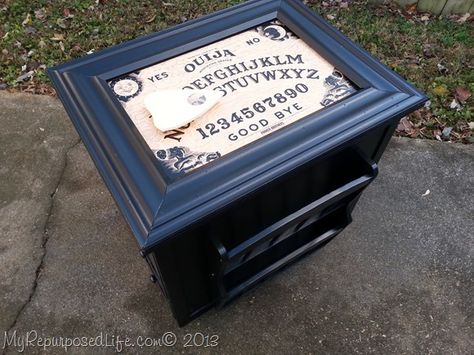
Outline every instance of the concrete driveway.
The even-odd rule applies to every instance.
[[[25,345],[25,353],[44,353],[40,343],[51,353],[64,353],[66,349],[48,343],[53,337],[67,343],[81,337],[102,339],[103,347],[79,346],[68,348],[68,352],[81,354],[122,352],[209,353],[278,353],[349,354],[353,353],[400,354],[470,354],[474,346],[474,146],[394,138],[381,162],[380,175],[364,194],[355,210],[353,223],[336,239],[246,294],[223,310],[209,312],[184,328],[178,328],[165,299],[158,287],[149,281],[149,269],[139,254],[135,241],[61,106],[55,98],[3,93],[0,97],[0,282],[0,349],[10,355],[22,350],[22,341],[28,336],[32,343]],[[174,346],[157,345],[158,341],[173,339],[177,337]],[[204,344],[217,346],[184,346],[201,344],[202,335],[209,336]]]

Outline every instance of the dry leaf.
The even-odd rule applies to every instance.
[[[146,23],[150,23],[154,21],[156,17],[156,14],[153,15],[153,16],[145,21]]]
[[[409,131],[408,136],[411,138],[415,138],[419,137],[420,131],[420,130],[415,128],[410,132]]]
[[[80,43],[75,43],[71,49],[71,51],[76,52],[80,51],[81,49]]]
[[[470,91],[466,87],[462,87],[460,86],[455,88],[455,97],[459,102],[463,103],[467,101],[471,96],[472,95]]]
[[[406,12],[409,14],[411,14],[416,13],[417,9],[417,4],[415,3],[408,5],[405,7]]]
[[[51,40],[56,41],[62,41],[66,38],[64,38],[64,34],[61,34],[55,33],[52,38],[50,38]]]
[[[71,11],[70,13],[69,7],[68,9],[67,7],[63,9],[63,16],[68,18],[69,17],[71,16]]]
[[[438,96],[444,96],[448,95],[449,92],[445,85],[439,85],[432,89],[433,94],[437,95]]]
[[[397,127],[397,129],[399,132],[408,133],[408,134],[412,133],[413,129],[413,125],[411,121],[409,121],[407,117],[403,117],[400,121]]]
[[[22,25],[25,26],[26,26],[26,25],[31,23],[31,17],[30,13],[28,13],[26,18],[23,20]]]

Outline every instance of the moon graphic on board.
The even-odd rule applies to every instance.
[[[264,28],[264,35],[269,38],[273,40],[283,40],[287,36],[287,32],[286,31],[283,27],[276,25],[269,25]]]

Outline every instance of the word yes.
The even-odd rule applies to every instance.
[[[168,73],[164,72],[152,76],[147,79],[154,83],[155,83],[155,80],[158,81],[162,80],[168,77],[169,76]]]

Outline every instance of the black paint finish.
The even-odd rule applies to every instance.
[[[426,101],[426,97],[360,48],[297,0],[254,0],[180,25],[168,30],[146,36],[49,69],[48,73],[68,113],[137,240],[140,249],[169,299],[176,318],[182,326],[212,305],[225,303],[280,268],[338,234],[350,221],[350,214],[361,192],[376,175],[378,162],[400,118],[418,108]],[[350,97],[302,119],[291,125],[210,163],[181,178],[171,180],[148,147],[107,84],[109,80],[181,54],[275,19],[280,21],[332,64],[361,89]]]

